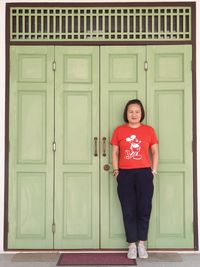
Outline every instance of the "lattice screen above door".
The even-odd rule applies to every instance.
[[[10,7],[10,41],[20,42],[21,41],[67,41],[92,41],[128,41],[190,41],[192,37],[191,34],[191,7],[179,7],[128,7],[124,8],[114,7],[65,7]]]

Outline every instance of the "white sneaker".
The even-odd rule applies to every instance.
[[[127,253],[127,258],[132,259],[136,259],[137,257],[137,249],[135,244],[131,244],[129,247],[128,254]]]
[[[139,258],[145,259],[148,258],[148,254],[144,245],[142,244],[138,244],[138,252]]]

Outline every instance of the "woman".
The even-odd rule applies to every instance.
[[[118,186],[118,194],[122,209],[123,218],[127,242],[129,243],[128,258],[133,259],[137,258],[137,248],[136,243],[138,243],[138,254],[140,258],[148,258],[148,254],[145,248],[144,242],[147,240],[149,222],[151,211],[151,205],[153,194],[153,177],[157,174],[158,160],[158,141],[153,128],[141,123],[144,119],[145,115],[144,109],[141,101],[137,99],[132,99],[126,105],[124,111],[124,120],[126,124],[117,127],[114,132],[111,141],[113,148],[112,158],[113,170],[113,175],[117,178]],[[150,150],[152,157],[152,162],[150,161],[149,154]]]

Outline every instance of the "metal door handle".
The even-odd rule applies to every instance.
[[[103,137],[102,140],[103,141],[102,146],[102,148],[103,154],[101,155],[105,157],[106,155],[106,137]]]
[[[94,156],[97,157],[98,156],[97,147],[98,138],[96,137],[94,137]]]

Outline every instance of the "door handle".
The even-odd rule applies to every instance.
[[[97,147],[98,143],[97,145],[98,141],[98,138],[96,137],[94,137],[94,156],[97,157],[98,156]]]
[[[106,155],[106,137],[103,137],[102,140],[102,148],[103,154],[101,155],[105,157]]]

